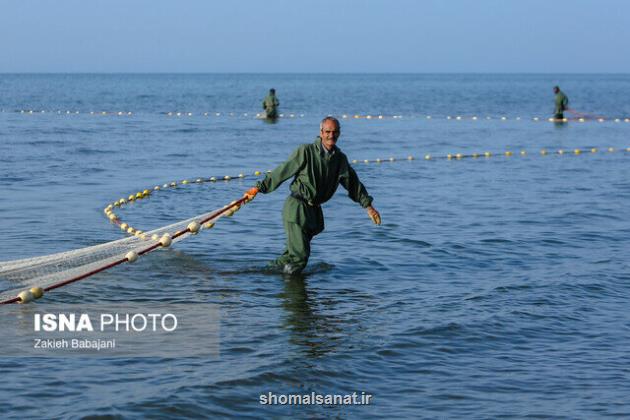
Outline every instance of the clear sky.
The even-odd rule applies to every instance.
[[[630,73],[630,1],[626,0],[341,0],[225,0],[221,1],[203,0],[177,1],[145,0],[1,0],[0,5],[0,72],[409,72],[413,73],[442,72]]]

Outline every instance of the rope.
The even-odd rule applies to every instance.
[[[572,114],[577,116],[577,119],[581,119],[600,120],[606,120],[606,117],[600,115],[596,115],[592,114],[579,112],[575,110],[568,108],[567,107],[566,111]]]
[[[150,197],[152,193],[149,189],[129,195],[127,199],[123,198],[107,205],[103,211],[111,222],[117,225],[125,232],[146,241],[152,240],[156,242],[136,252],[132,250],[123,257],[76,276],[55,283],[43,288],[36,287],[21,292],[15,297],[0,302],[0,304],[19,303],[27,303],[40,297],[47,292],[84,279],[98,273],[126,262],[135,262],[138,257],[151,252],[159,248],[170,246],[171,242],[189,233],[194,234],[198,233],[202,226],[208,229],[212,228],[216,220],[223,215],[232,216],[248,200],[244,197],[236,200],[218,210],[188,224],[187,228],[176,231],[172,236],[165,234],[161,237],[154,234],[150,239],[147,233],[135,228],[124,222],[114,213],[114,208],[130,205],[137,201]],[[504,152],[462,153],[449,153],[445,155],[435,155],[427,154],[423,156],[425,161],[440,160],[455,160],[500,157],[525,156],[529,155],[527,151],[521,149],[517,154],[509,150]],[[194,182],[188,180],[174,181],[153,187],[153,193],[182,185],[199,184],[210,182],[227,181],[238,179],[258,178],[263,175],[263,171],[255,171],[252,176],[241,173],[236,176],[226,175],[222,177],[197,178]],[[551,152],[546,149],[542,149],[538,152],[539,156],[554,155],[558,156],[569,155],[578,156],[584,154],[594,154],[600,152],[597,147],[579,148],[571,150],[559,149]],[[352,160],[352,164],[388,163],[417,160],[412,154],[402,158],[390,157],[386,159],[378,159]],[[609,153],[624,151],[630,154],[630,147],[623,149],[608,148],[604,149]]]
[[[111,221],[119,226],[123,232],[134,235],[146,240],[147,236],[142,230],[135,228],[120,219],[114,212],[114,208],[120,208],[126,205],[130,205],[136,201],[148,198],[151,194],[150,189],[145,190],[129,195],[127,199],[123,198],[107,205],[104,209],[104,213]],[[531,156],[525,149],[516,152],[508,150],[501,152],[493,152],[487,151],[480,153],[450,153],[443,155],[433,155],[428,153],[421,156],[425,161],[475,159],[482,158],[486,159],[494,157]],[[197,178],[193,181],[187,180],[173,181],[152,187],[154,192],[161,191],[183,185],[210,183],[221,181],[256,179],[263,175],[263,171],[256,171],[251,175],[240,174],[233,176],[229,175],[205,178]],[[578,148],[570,150],[560,149],[553,151],[542,149],[536,154],[540,156],[555,155],[559,156],[570,155],[594,154],[599,152],[599,148],[592,147],[588,148]],[[405,157],[395,157],[358,160],[351,160],[352,164],[388,163],[418,160],[413,154]],[[630,153],[630,147],[623,149],[617,149],[609,147],[604,149],[609,153],[624,151]],[[231,216],[233,212],[227,215]]]
[[[36,115],[47,114],[71,116],[76,115],[132,117],[138,115],[159,115],[171,118],[192,117],[232,117],[261,119],[265,118],[264,113],[242,112],[180,111],[153,112],[109,111],[52,110],[8,110],[1,109],[0,113],[13,113],[27,115]],[[389,115],[381,114],[366,114],[345,113],[336,115],[339,119],[390,120],[439,120],[462,121],[527,121],[537,122],[542,121],[559,122],[551,118],[536,116],[524,117],[518,116],[514,117],[491,115],[483,117],[475,115],[447,115],[393,114]],[[626,116],[609,117],[579,112],[571,109],[565,110],[577,117],[563,119],[564,122],[572,121],[583,122],[591,121],[596,122],[622,122],[630,123],[630,117]],[[306,113],[291,112],[293,113],[280,113],[277,117],[290,119],[307,117]]]
[[[90,271],[53,284],[44,288],[36,287],[20,292],[16,297],[0,301],[0,304],[21,303],[27,303],[43,296],[44,293],[58,288],[84,279],[98,273],[126,262],[134,263],[139,256],[143,255],[162,247],[168,247],[173,241],[186,234],[195,234],[199,232],[201,226],[217,219],[223,215],[229,213],[233,214],[236,211],[246,202],[246,198],[241,198],[206,216],[201,218],[199,222],[194,221],[189,224],[186,229],[180,230],[175,233],[171,236],[167,234],[157,239],[157,243],[152,244],[137,252],[131,251],[123,257],[109,263],[100,266]]]

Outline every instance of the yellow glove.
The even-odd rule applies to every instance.
[[[381,223],[381,217],[379,213],[376,209],[371,206],[370,205],[367,209],[368,215],[376,225],[380,225]]]
[[[246,198],[246,202],[252,201],[259,191],[260,190],[256,187],[252,187],[244,193],[243,197]]]

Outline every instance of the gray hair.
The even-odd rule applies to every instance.
[[[327,116],[321,121],[320,126],[320,130],[324,129],[323,128],[324,123],[327,121],[331,121],[335,123],[340,130],[340,123],[338,119],[334,117],[330,116]]]

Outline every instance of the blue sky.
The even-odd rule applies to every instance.
[[[285,0],[180,1],[144,0],[3,0],[0,15],[0,72],[420,72],[630,73],[630,55],[626,51],[630,33],[630,1],[620,0],[520,0],[468,0],[339,0],[335,1]]]

